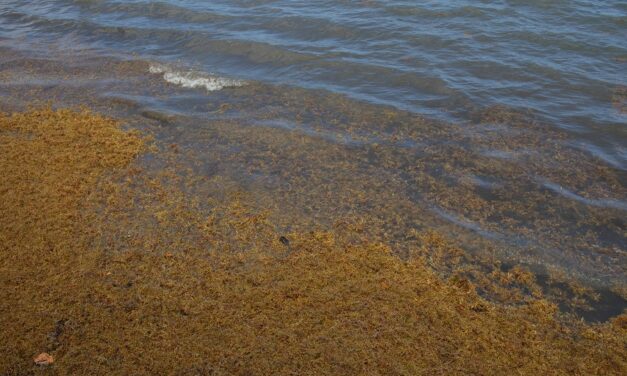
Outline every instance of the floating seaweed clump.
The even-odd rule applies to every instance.
[[[614,106],[619,112],[624,114],[627,113],[627,87],[623,86],[618,86],[614,91],[612,98],[612,102]]]
[[[230,190],[229,182],[217,175],[207,179],[215,194],[193,192],[190,182],[205,178],[177,169],[166,146],[147,147],[147,138],[136,132],[124,131],[117,122],[86,111],[44,110],[0,116],[0,319],[0,374],[170,374],[174,375],[223,374],[405,374],[624,374],[627,370],[627,330],[624,314],[608,323],[591,325],[561,316],[554,305],[543,299],[531,276],[518,267],[493,277],[506,284],[526,286],[532,295],[519,304],[507,305],[487,301],[476,292],[477,287],[460,273],[445,279],[435,274],[429,264],[462,257],[460,251],[431,233],[420,235],[425,247],[403,261],[387,245],[373,242],[347,227],[340,231],[280,232],[268,213],[254,208],[243,195]],[[43,352],[55,360],[45,366],[32,360]]]

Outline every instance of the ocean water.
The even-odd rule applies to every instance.
[[[367,216],[380,237],[401,244],[410,229],[435,228],[459,236],[462,243],[480,250],[490,246],[500,258],[565,269],[605,285],[626,282],[627,262],[627,3],[619,0],[384,1],[190,0],[138,1],[96,0],[0,0],[0,101],[7,108],[21,108],[34,98],[72,104],[86,102],[113,113],[123,106],[125,114],[161,124],[160,136],[197,152],[202,164],[200,171],[228,175],[290,218],[308,218],[319,224],[352,215]]]
[[[18,1],[4,0],[0,5],[0,36],[10,44],[18,38],[41,39],[54,43],[57,49],[93,48],[106,53],[134,54],[159,61],[179,61],[204,71],[238,78],[334,91],[361,100],[384,104],[438,118],[461,120],[476,108],[498,104],[531,111],[555,126],[577,132],[581,145],[622,168],[626,167],[625,115],[616,109],[616,92],[627,83],[627,4],[621,0],[585,1],[371,1],[214,1],[175,0],[163,1],[65,0]]]

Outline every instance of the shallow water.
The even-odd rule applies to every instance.
[[[196,1],[192,0],[142,1],[91,0],[5,1],[0,6],[0,34],[6,46],[25,47],[32,43],[41,43],[44,54],[52,42],[54,49],[94,49],[107,54],[137,55],[163,62],[177,61],[202,71],[277,84],[288,84],[306,88],[318,88],[346,94],[354,98],[380,103],[442,119],[463,120],[475,109],[498,104],[531,111],[556,127],[577,133],[577,145],[624,169],[626,165],[625,115],[612,104],[626,99],[616,91],[627,84],[627,5],[621,1],[430,1],[417,4],[412,1]]]
[[[293,1],[167,1],[57,0],[30,2],[5,0],[0,3],[0,103],[4,109],[20,109],[33,100],[52,100],[61,105],[82,103],[127,118],[187,151],[196,171],[208,176],[226,176],[257,196],[260,206],[276,209],[277,220],[287,227],[329,225],[339,220],[359,218],[374,237],[393,243],[401,255],[412,247],[411,231],[434,228],[455,237],[470,250],[543,268],[559,268],[609,287],[626,281],[627,133],[625,108],[627,67],[627,6],[621,1],[538,1],[458,2],[358,1],[309,2]]]

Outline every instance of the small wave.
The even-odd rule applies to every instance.
[[[207,74],[191,70],[183,71],[174,70],[166,65],[158,64],[151,64],[149,68],[149,72],[155,74],[163,74],[163,79],[167,82],[187,88],[204,88],[208,91],[215,91],[230,87],[239,87],[245,85],[244,81],[217,76]]]
[[[544,187],[560,195],[569,199],[580,202],[584,204],[597,207],[614,208],[614,209],[627,210],[627,204],[626,202],[614,199],[594,199],[588,198],[581,196],[576,193],[566,189],[560,185],[547,181],[543,181],[542,184]]]

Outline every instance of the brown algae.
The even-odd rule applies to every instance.
[[[178,145],[182,168],[192,168],[198,176],[213,177],[217,175],[243,190],[250,192],[261,208],[271,208],[272,222],[287,230],[307,231],[312,226],[331,226],[337,221],[359,228],[373,240],[388,244],[403,257],[418,246],[413,231],[436,230],[460,245],[465,251],[510,265],[524,263],[553,282],[557,273],[612,293],[601,293],[599,302],[585,298],[585,311],[575,310],[589,319],[602,321],[619,313],[626,302],[616,298],[627,282],[627,268],[624,262],[627,234],[624,199],[627,195],[625,171],[577,146],[577,138],[541,123],[533,115],[498,106],[484,109],[469,108],[471,123],[458,124],[437,122],[393,108],[357,102],[341,95],[254,83],[244,87],[207,93],[203,89],[189,101],[190,90],[166,83],[160,76],[148,74],[149,64],[142,60],[122,61],[108,58],[71,56],[71,65],[52,59],[33,59],[8,49],[2,56],[0,112],[24,111],[30,103],[53,103],[63,107],[82,105],[102,114],[122,118],[166,143]],[[99,83],[104,79],[110,86],[104,91]],[[149,97],[157,102],[140,100]]]
[[[434,266],[455,264],[465,255],[436,233],[413,234],[419,241],[405,261],[396,256],[390,247],[364,237],[357,226],[348,224],[329,231],[280,232],[271,219],[272,215],[249,204],[246,195],[229,189],[231,183],[216,175],[208,179],[216,195],[191,195],[193,183],[204,178],[177,169],[174,148],[157,145],[137,132],[124,131],[116,121],[85,111],[43,109],[0,116],[0,340],[0,374],[163,374],[186,375],[211,374],[405,374],[624,374],[627,370],[627,329],[624,315],[604,324],[588,324],[560,315],[555,306],[543,298],[531,274],[517,267],[485,277],[485,290],[491,281],[500,280],[499,292],[506,295],[503,285],[529,292],[514,305],[485,300],[477,292],[479,286],[454,269],[447,278],[434,274]],[[55,362],[44,368],[33,365],[33,357],[45,351]],[[465,270],[479,280],[480,270]]]

